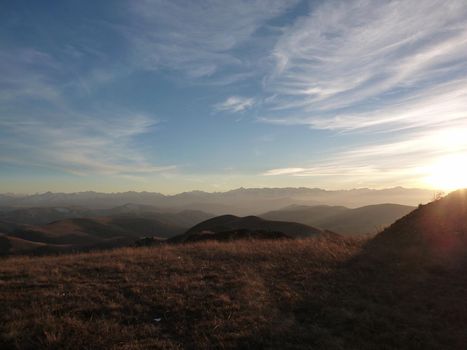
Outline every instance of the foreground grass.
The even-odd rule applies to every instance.
[[[41,349],[133,349],[148,348],[161,349],[204,348],[340,349],[465,348],[467,339],[465,332],[467,309],[467,278],[465,274],[437,269],[409,269],[373,258],[367,260],[362,252],[363,240],[309,239],[278,241],[241,241],[226,243],[208,242],[186,245],[117,250],[105,252],[36,258],[20,257],[0,261],[0,348]]]

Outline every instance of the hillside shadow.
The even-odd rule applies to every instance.
[[[300,300],[289,308],[283,310],[284,319],[292,320],[287,326],[268,329],[263,336],[256,339],[270,339],[267,347],[274,347],[274,344],[285,343],[287,348],[343,349],[463,349],[467,348],[467,239],[467,191],[460,190],[418,208],[396,222],[365,244],[359,252],[329,273],[318,276],[321,289],[308,288]],[[254,343],[255,339],[248,339],[245,343]]]
[[[299,302],[287,308],[281,308],[281,318],[276,325],[268,325],[263,333],[241,340],[239,345],[246,348],[319,349],[465,349],[467,345],[467,273],[465,255],[454,263],[428,258],[422,254],[407,255],[375,248],[374,243],[370,240],[359,253],[341,264],[333,272],[321,274],[314,283],[320,287],[305,286],[306,290]]]

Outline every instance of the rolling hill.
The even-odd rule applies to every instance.
[[[224,240],[246,238],[299,238],[315,236],[326,233],[322,230],[302,224],[291,222],[266,220],[255,216],[239,217],[232,215],[223,215],[205,221],[196,225],[183,234],[172,238],[169,242],[185,242],[209,239]]]
[[[11,208],[3,207],[0,213],[0,233],[2,237],[0,244],[0,255],[21,254],[40,254],[110,248],[132,245],[135,241],[143,237],[157,237],[163,239],[182,233],[188,228],[214,216],[198,210],[189,210],[165,212],[153,206],[128,203],[123,205],[107,209],[89,209],[82,207],[45,207]]]
[[[412,207],[393,204],[375,205],[352,209],[341,206],[314,206],[292,205],[277,211],[268,212],[259,217],[253,216],[241,217],[226,215],[215,217],[211,214],[195,210],[185,210],[178,212],[161,212],[159,207],[128,203],[123,205],[107,209],[88,209],[80,207],[43,207],[4,209],[0,214],[0,232],[3,232],[3,245],[2,254],[16,254],[27,253],[40,254],[54,252],[86,250],[98,248],[111,248],[130,245],[143,237],[156,237],[164,239],[174,237],[170,242],[204,240],[208,239],[227,240],[246,238],[293,238],[333,232],[341,234],[359,234],[373,232],[391,223],[413,209]]]
[[[139,216],[149,218],[157,218],[159,220],[186,227],[190,227],[202,221],[214,216],[214,215],[198,210],[165,211],[157,207],[132,203],[128,203],[123,205],[106,209],[91,209],[83,207],[70,206],[68,207],[33,207],[11,208],[4,208],[0,213],[0,221],[20,224],[41,225],[47,224],[59,220],[77,218],[93,218],[105,216],[113,216],[124,215]]]
[[[260,215],[263,218],[270,220],[276,220],[293,221],[346,235],[357,234],[368,234],[375,233],[412,211],[416,207],[394,204],[378,204],[352,209],[340,206],[295,206],[287,207],[281,210],[273,211]]]
[[[0,250],[2,255],[17,254],[40,254],[110,248],[132,245],[135,241],[143,237],[156,237],[164,239],[183,233],[191,226],[212,216],[212,215],[197,211],[185,211],[174,213],[142,212],[132,210],[132,213],[120,214],[114,214],[124,212],[121,207],[116,210],[112,210],[113,216],[70,218],[59,220],[43,225],[29,225],[10,222],[0,221],[0,232],[2,232],[2,241]],[[49,207],[46,212],[51,212]]]
[[[0,214],[0,221],[9,222],[22,224],[41,225],[56,221],[71,218],[87,217],[90,211],[82,207],[29,207],[27,208],[5,208]]]

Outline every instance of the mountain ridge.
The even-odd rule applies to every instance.
[[[240,188],[224,192],[215,192],[193,191],[170,195],[166,195],[156,192],[138,192],[132,191],[117,193],[82,192],[74,193],[55,193],[49,192],[23,196],[14,196],[0,195],[0,207],[65,206],[83,206],[92,209],[105,209],[129,203],[156,206],[163,210],[198,209],[211,212],[216,215],[230,213],[241,216],[248,215],[258,215],[267,211],[276,210],[288,205],[330,205],[345,206],[353,208],[385,202],[406,205],[416,205],[430,201],[433,197],[435,191],[424,189],[412,189],[400,187],[385,189],[369,189],[365,188],[345,190],[328,190],[302,187],[296,188]]]

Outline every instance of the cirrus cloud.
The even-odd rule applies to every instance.
[[[230,96],[224,101],[220,103],[214,105],[213,108],[215,111],[220,112],[224,111],[236,113],[237,112],[242,112],[253,107],[256,102],[254,98],[237,96]]]

